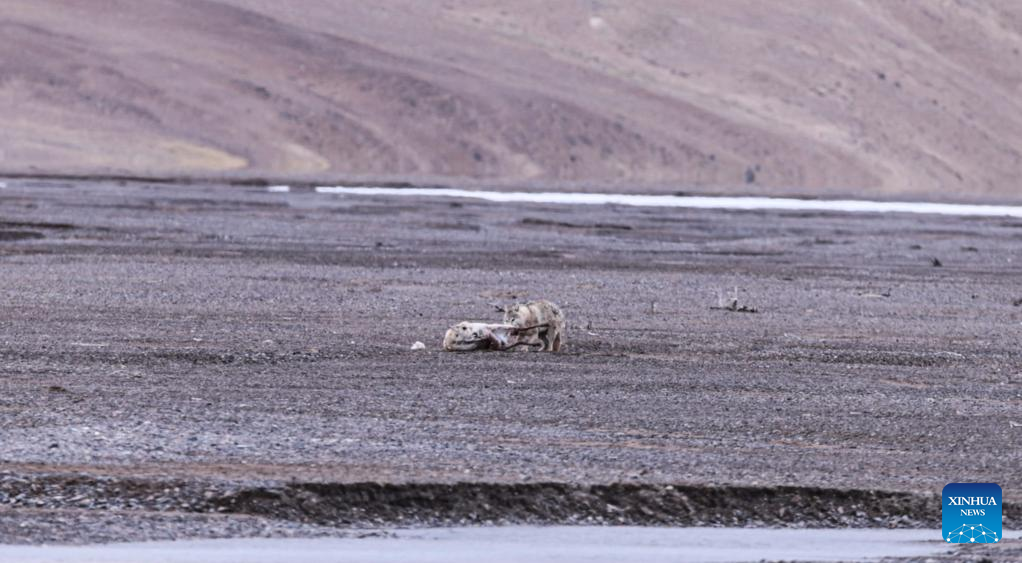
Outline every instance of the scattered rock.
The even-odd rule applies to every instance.
[[[420,341],[417,341],[412,344],[410,349],[414,351],[423,350],[427,349],[424,343]]]
[[[744,304],[739,304],[738,289],[736,286],[731,297],[725,298],[723,292],[718,291],[717,298],[717,306],[711,306],[710,308],[714,310],[725,310],[733,312],[752,313],[758,313],[757,309]]]

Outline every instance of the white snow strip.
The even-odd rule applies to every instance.
[[[905,202],[887,202],[863,200],[818,200],[760,197],[731,197],[607,194],[589,193],[511,192],[481,191],[441,188],[389,188],[364,186],[358,187],[332,187],[323,186],[314,188],[317,193],[348,195],[440,197],[473,198],[496,202],[533,203],[545,203],[575,205],[594,205],[609,204],[655,207],[755,210],[794,210],[848,212],[938,214],[962,216],[1022,217],[1022,206]]]
[[[284,185],[272,185],[267,187],[267,191],[273,193],[286,193],[290,192],[290,186]]]

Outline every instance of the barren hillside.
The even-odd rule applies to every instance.
[[[0,173],[62,173],[268,177],[318,180],[373,178],[595,189],[811,194],[1022,201],[1022,4],[1013,0],[905,2],[887,1],[539,1],[390,0],[386,1],[279,0],[3,0],[0,11]]]

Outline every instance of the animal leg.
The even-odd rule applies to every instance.
[[[552,350],[552,344],[548,330],[543,330],[538,333],[539,338],[542,342],[542,346],[541,351],[547,351]]]

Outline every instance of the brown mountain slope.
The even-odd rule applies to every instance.
[[[266,176],[301,179],[379,177],[596,189],[822,194],[949,199],[1022,200],[1022,4],[1009,0],[983,2],[803,1],[690,1],[492,2],[393,0],[383,2],[242,0],[5,0],[0,8],[0,172],[105,173]]]

